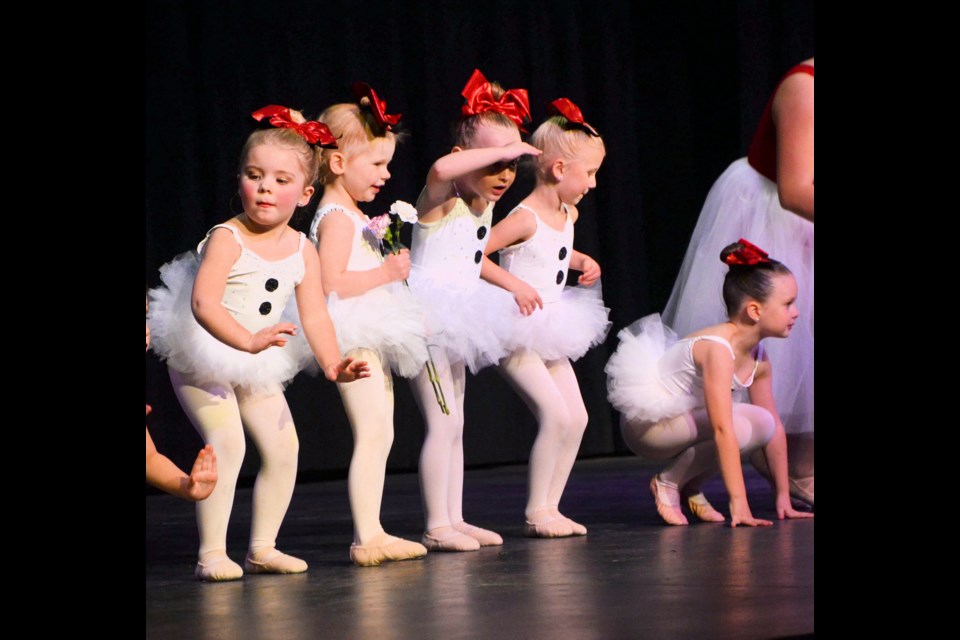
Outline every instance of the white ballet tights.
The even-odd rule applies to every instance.
[[[291,500],[296,478],[299,443],[291,414],[282,391],[270,394],[251,394],[242,388],[208,383],[194,384],[177,371],[169,369],[174,390],[182,407],[205,442],[213,445],[218,462],[218,479],[215,489],[207,499],[197,503],[196,510],[200,540],[199,557],[215,552],[226,553],[226,532],[233,504],[237,480],[245,452],[244,428],[260,453],[261,465],[254,487],[249,553],[253,553],[274,547],[281,523]]]
[[[357,360],[368,361],[371,377],[337,385],[353,433],[354,445],[348,476],[348,493],[354,524],[354,542],[362,546],[384,531],[380,522],[380,513],[387,460],[394,438],[393,414],[394,408],[393,381],[389,368],[375,352],[367,349],[356,349],[347,354]]]
[[[525,511],[528,521],[537,511],[558,506],[576,458],[588,420],[588,416],[574,371],[568,359],[544,361],[534,352],[522,348],[501,361],[499,370],[526,404],[538,421],[538,433],[531,451],[528,476],[528,500]]]
[[[639,424],[621,418],[621,432],[628,447],[639,456],[652,460],[661,460],[673,458],[665,469],[659,473],[660,479],[677,485],[687,494],[696,493],[706,479],[718,472],[719,466],[714,438],[714,431],[705,409],[699,409],[653,424]],[[759,406],[743,403],[733,403],[733,426],[742,454],[747,454],[767,444],[774,434],[775,422],[770,412]]]
[[[425,367],[411,382],[411,389],[425,421],[426,432],[419,463],[420,479],[426,531],[463,522],[462,503],[464,474],[463,433],[464,424],[463,411],[465,388],[465,366],[462,360],[451,363],[444,349],[432,347],[430,350],[450,414],[446,416],[440,408]]]

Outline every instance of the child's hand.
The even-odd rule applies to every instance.
[[[190,500],[198,501],[207,498],[214,489],[218,478],[216,457],[212,445],[208,444],[198,454],[188,478],[184,478],[181,482],[181,490],[184,497]]]
[[[535,157],[542,155],[543,151],[523,141],[517,141],[503,147],[504,151],[503,161],[510,161],[525,155],[531,155]]]
[[[582,273],[578,279],[578,284],[585,286],[592,286],[601,276],[601,269],[598,263],[593,259],[586,256],[582,264]]]
[[[815,514],[811,513],[795,510],[792,505],[789,495],[777,498],[776,503],[776,507],[778,519],[793,518],[813,518]]]
[[[282,347],[286,344],[288,340],[283,334],[296,335],[297,326],[292,323],[278,323],[278,324],[262,329],[252,335],[249,344],[248,352],[252,354],[258,353],[272,346]]]
[[[402,249],[396,254],[392,253],[388,254],[384,260],[382,267],[385,271],[389,279],[389,282],[404,280],[409,277],[411,267],[411,263],[408,249]]]
[[[348,357],[343,359],[340,363],[334,365],[330,365],[323,370],[328,380],[343,383],[351,382],[358,379],[370,377],[370,370],[367,361],[354,361],[353,358]]]
[[[543,305],[541,297],[535,289],[526,283],[521,281],[517,288],[512,292],[522,315],[527,316],[533,313],[538,307],[542,309]]]
[[[745,500],[742,506],[736,506],[732,501],[729,503],[731,516],[731,527],[734,528],[739,524],[746,526],[772,526],[772,521],[754,518],[748,505]]]

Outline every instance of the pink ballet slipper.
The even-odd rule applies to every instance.
[[[814,477],[813,475],[802,478],[796,479],[792,477],[789,478],[789,492],[792,497],[799,501],[808,505],[811,510],[814,506]]]
[[[246,572],[253,574],[293,574],[305,572],[308,567],[307,563],[301,559],[285,554],[274,548],[270,548],[247,554],[244,565]]]
[[[378,566],[385,561],[400,561],[425,557],[428,551],[424,545],[393,536],[381,532],[364,545],[352,544],[350,548],[350,560],[359,566]]]
[[[488,546],[498,546],[503,544],[503,538],[498,534],[492,531],[466,523],[464,520],[460,522],[452,525],[454,529],[478,541],[481,547]]]
[[[572,530],[572,535],[577,536],[585,536],[588,532],[587,528],[583,525],[562,514],[559,510],[557,506],[551,506],[550,509],[550,513],[567,521]]]
[[[198,561],[195,570],[195,578],[201,581],[224,581],[237,580],[242,578],[244,572],[240,565],[231,560],[225,553],[213,557]]]
[[[575,534],[569,520],[558,513],[557,515],[552,514],[548,508],[543,508],[535,512],[532,517],[533,521],[529,519],[525,522],[523,530],[523,535],[527,537],[540,538],[551,538],[568,537]]]
[[[681,526],[688,525],[688,520],[682,513],[679,506],[679,490],[678,485],[661,480],[658,473],[652,477],[649,486],[651,493],[655,500],[657,510],[661,518],[668,524]]]
[[[452,527],[440,527],[424,533],[421,540],[422,544],[430,551],[459,552],[475,551],[479,549],[482,544],[472,537],[458,531]]]
[[[725,517],[712,506],[707,500],[702,492],[686,496],[688,506],[692,514],[702,521],[714,523],[721,523],[725,521]]]

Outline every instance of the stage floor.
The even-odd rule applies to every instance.
[[[505,545],[467,553],[431,553],[424,559],[364,568],[351,565],[348,555],[352,532],[345,480],[298,484],[279,537],[278,548],[306,560],[311,567],[304,575],[253,575],[228,583],[199,583],[193,577],[197,539],[193,505],[165,495],[146,497],[146,637],[160,639],[345,639],[492,639],[611,640],[641,638],[780,638],[814,633],[814,521],[776,521],[772,528],[753,529],[701,523],[679,528],[661,524],[646,486],[655,468],[632,456],[578,461],[561,504],[563,512],[590,528],[587,537],[546,540],[521,537],[526,486],[526,465],[467,471],[464,503],[468,521],[500,532]],[[389,533],[417,540],[423,531],[417,474],[388,475],[381,520]],[[249,532],[251,488],[238,490],[227,543],[230,556],[242,564]],[[744,468],[753,514],[775,520],[771,488],[750,466]],[[725,492],[718,478],[705,485],[706,496],[726,514]]]

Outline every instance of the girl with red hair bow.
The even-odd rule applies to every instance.
[[[729,266],[722,288],[728,321],[697,330],[681,340],[656,314],[642,318],[619,333],[620,344],[606,366],[609,402],[621,413],[621,433],[627,445],[638,455],[653,460],[670,460],[666,467],[651,479],[650,488],[660,517],[671,526],[689,524],[681,509],[681,497],[698,520],[723,523],[726,518],[710,505],[701,491],[702,484],[719,469],[729,497],[731,525],[768,526],[773,522],[754,517],[748,504],[740,458],[760,448],[773,476],[778,518],[813,517],[810,513],[795,511],[791,504],[787,471],[787,442],[772,393],[772,365],[763,352],[762,339],[788,337],[798,317],[796,280],[788,268],[745,240],[726,246],[719,258]],[[748,392],[750,403],[736,401],[735,392]]]
[[[425,516],[425,532],[421,541],[430,551],[473,551],[484,545],[502,545],[500,535],[464,522],[462,503],[464,471],[463,447],[465,370],[476,371],[497,361],[507,353],[503,338],[508,334],[511,314],[517,304],[527,314],[541,301],[529,285],[511,294],[480,279],[487,260],[484,253],[492,223],[492,208],[516,179],[516,163],[523,155],[540,155],[539,149],[521,141],[520,128],[529,118],[529,105],[525,89],[504,90],[475,70],[462,93],[465,99],[452,150],[432,165],[417,203],[419,221],[413,226],[410,285],[425,309],[428,325],[428,343],[435,367],[421,372],[411,385],[427,427],[420,459],[420,477]],[[446,400],[446,410],[438,405],[433,385],[438,383]]]
[[[195,577],[207,581],[235,580],[247,573],[301,573],[307,570],[307,562],[276,550],[276,539],[295,487],[299,440],[282,388],[301,369],[301,361],[287,342],[297,331],[297,325],[284,321],[283,311],[290,297],[296,295],[303,332],[327,379],[346,382],[369,376],[366,363],[340,357],[333,328],[322,294],[319,259],[303,235],[288,225],[296,209],[309,203],[317,177],[319,146],[336,144],[326,127],[282,106],[272,105],[251,114],[271,126],[250,134],[242,151],[238,170],[239,194],[243,212],[212,228],[196,248],[160,268],[163,286],[150,291],[150,319],[153,349],[165,360],[178,401],[205,442],[217,452],[218,482],[210,496],[196,505],[200,542]],[[245,451],[245,430],[257,447],[262,463],[254,488],[250,541],[243,568],[227,555],[226,536],[237,481]]]
[[[388,166],[394,155],[399,135],[394,131],[401,114],[387,114],[386,104],[368,84],[354,83],[353,88],[356,101],[330,105],[319,117],[339,140],[337,148],[323,150],[320,171],[323,194],[310,227],[310,239],[316,243],[320,260],[323,287],[342,353],[370,363],[371,378],[337,386],[353,433],[354,445],[346,484],[355,531],[349,557],[356,565],[367,566],[422,557],[428,552],[421,544],[387,534],[379,521],[387,461],[394,437],[394,400],[392,371],[407,378],[418,374],[427,359],[424,318],[418,303],[402,283],[410,271],[409,250],[403,249],[383,255],[381,239],[372,229],[371,220],[360,210],[359,202],[372,202],[390,177]],[[403,205],[408,220],[413,206],[397,202],[393,208]]]
[[[812,58],[788,70],[766,105],[746,156],[733,162],[711,187],[700,214],[663,317],[680,334],[722,320],[724,307],[716,294],[723,276],[714,259],[729,237],[750,237],[792,267],[798,284],[802,306],[791,340],[770,344],[770,357],[779,371],[772,389],[791,444],[790,474],[791,494],[812,507],[814,500],[814,180],[814,62]],[[767,471],[761,460],[754,460],[755,466],[763,473]]]
[[[579,108],[565,97],[551,103],[552,116],[537,128],[530,140],[543,154],[534,159],[536,184],[532,192],[492,230],[486,252],[500,251],[500,269],[489,269],[483,276],[511,292],[532,285],[543,302],[543,307],[526,316],[516,313],[514,329],[509,340],[510,353],[501,361],[499,370],[522,398],[538,421],[538,433],[530,455],[528,498],[525,513],[524,535],[548,538],[587,534],[587,528],[559,513],[559,503],[577,455],[588,417],[571,362],[605,339],[610,325],[599,282],[600,268],[594,259],[573,249],[574,224],[578,217],[577,205],[596,184],[596,176],[605,156],[605,145],[596,130],[585,122]],[[568,267],[581,272],[578,287],[565,287]]]

